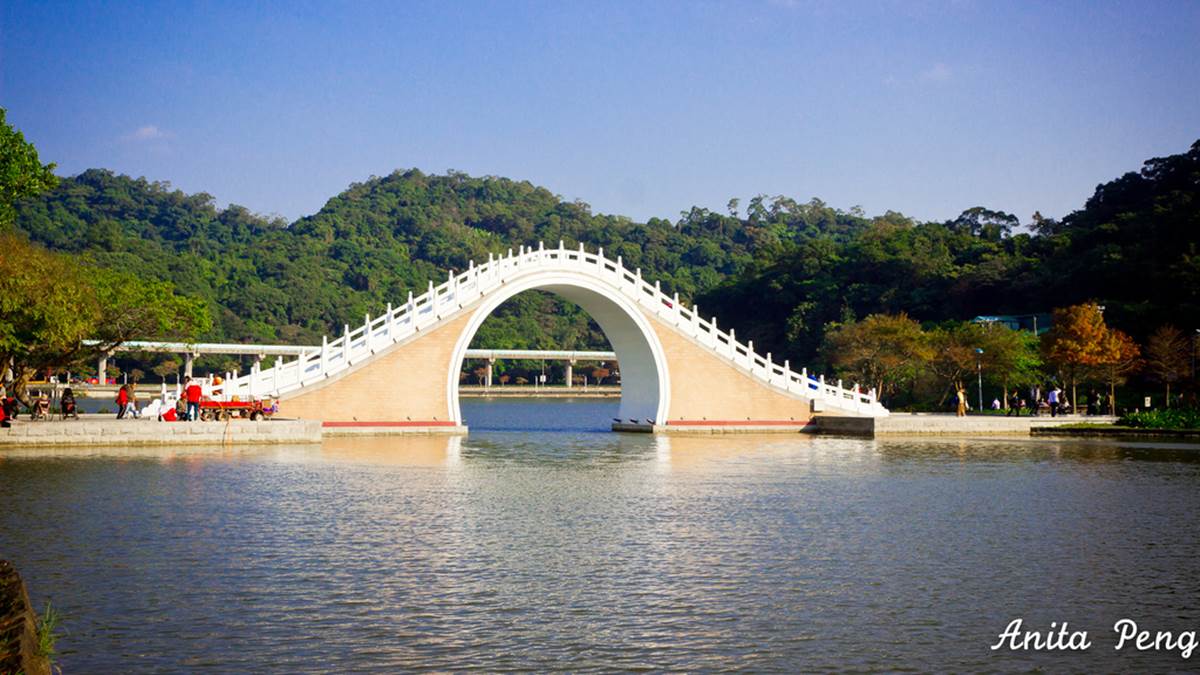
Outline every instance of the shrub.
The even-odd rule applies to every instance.
[[[1200,410],[1194,409],[1157,409],[1126,414],[1117,423],[1121,425],[1138,428],[1157,429],[1200,429]]]

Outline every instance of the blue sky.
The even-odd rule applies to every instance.
[[[879,213],[891,208],[921,219],[947,219],[976,204],[1015,213],[1026,223],[1034,210],[1059,217],[1082,205],[1097,184],[1139,167],[1143,159],[1185,151],[1200,134],[1200,2],[811,2],[785,0],[702,2],[68,3],[9,0],[0,4],[0,107],[64,176],[97,166],[151,179],[291,219],[314,212],[351,183],[409,166],[438,174],[448,169],[526,179],[606,213],[674,219],[693,204],[723,210],[728,199],[781,194]]]

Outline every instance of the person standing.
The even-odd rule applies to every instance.
[[[127,408],[126,413],[128,417],[135,419],[140,417],[140,413],[137,407],[136,400],[136,384],[130,383],[128,386],[128,400],[126,406]]]
[[[1051,416],[1056,417],[1058,413],[1060,398],[1060,389],[1055,384],[1048,394],[1048,402],[1050,409]]]
[[[1014,388],[1008,398],[1008,408],[1007,416],[1020,416],[1021,402],[1019,395],[1018,390]]]
[[[202,388],[194,379],[188,378],[185,382],[185,398],[187,402],[187,414],[186,419],[189,421],[196,421],[200,419],[200,403],[202,396]]]
[[[956,414],[958,417],[962,417],[966,416],[966,394],[964,389],[960,384],[957,388],[957,410]]]
[[[127,385],[122,384],[119,389],[115,401],[117,408],[117,419],[123,419],[127,410],[129,399],[129,394]]]

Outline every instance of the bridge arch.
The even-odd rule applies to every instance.
[[[670,374],[663,345],[644,313],[628,298],[593,275],[567,270],[545,270],[531,272],[507,281],[501,290],[492,293],[477,307],[456,341],[448,368],[446,386],[449,418],[459,424],[463,423],[459,395],[459,375],[467,349],[482,324],[501,304],[520,293],[531,290],[547,291],[579,305],[595,320],[611,344],[621,368],[622,390],[619,417],[623,420],[662,425],[666,420],[670,404]]]
[[[540,288],[577,303],[596,320],[614,348],[622,369],[623,392],[620,413],[623,425],[658,431],[798,429],[809,424],[811,413],[829,411],[868,416],[888,415],[871,392],[792,369],[789,363],[756,352],[752,342],[743,343],[696,310],[642,278],[640,270],[630,270],[602,254],[566,249],[560,244],[558,249],[522,248],[454,274],[439,286],[430,281],[427,291],[366,320],[356,328],[345,325],[341,337],[324,339],[319,347],[307,348],[294,360],[263,370],[256,364],[247,374],[227,376],[222,395],[254,398],[265,395],[279,398],[290,416],[321,420],[326,427],[463,431],[457,379],[468,346],[485,319],[503,302],[523,291]]]

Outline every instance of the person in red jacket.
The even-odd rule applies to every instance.
[[[202,396],[202,389],[199,383],[189,377],[185,382],[185,398],[187,402],[187,414],[186,419],[190,421],[197,421],[200,417],[200,403]]]
[[[117,419],[121,419],[124,418],[129,400],[129,394],[127,385],[122,385],[119,389],[116,397],[117,411]]]

